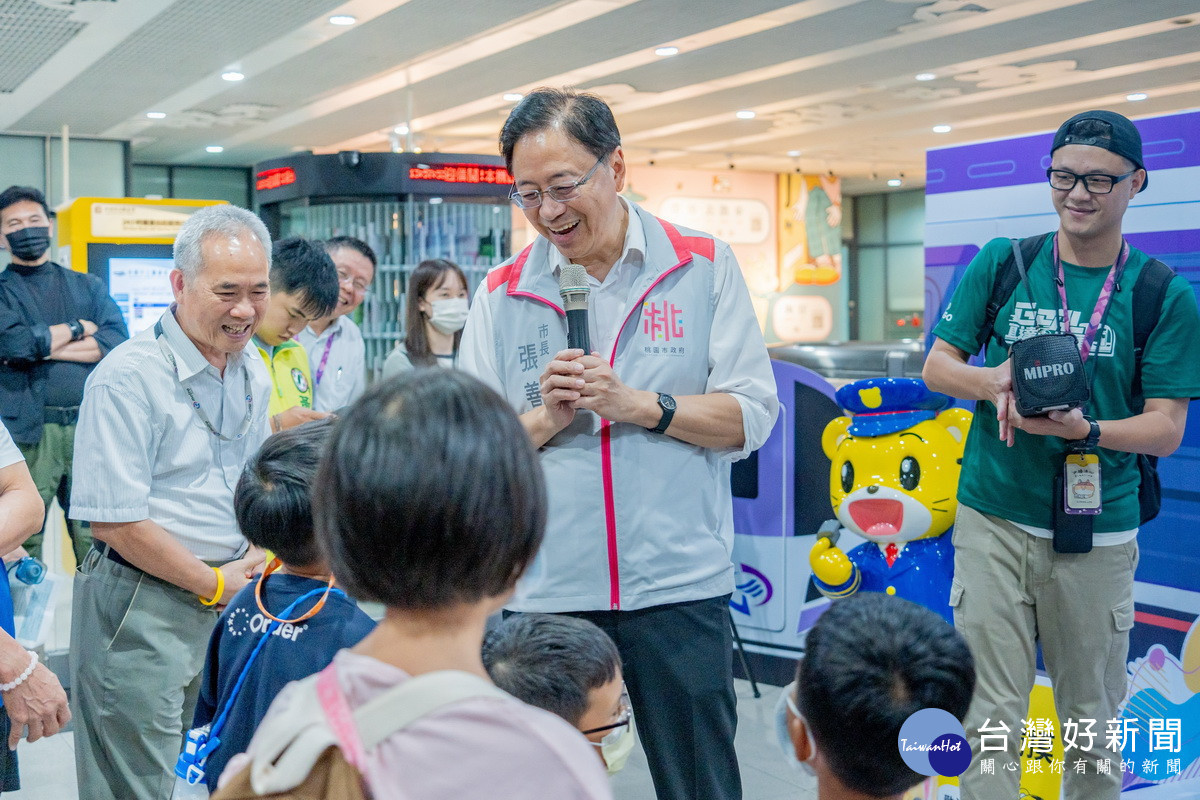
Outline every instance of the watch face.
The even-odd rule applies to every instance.
[[[672,411],[676,410],[676,401],[670,394],[659,394],[659,405],[665,410]]]

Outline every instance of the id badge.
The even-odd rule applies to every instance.
[[[1095,515],[1101,513],[1101,475],[1098,455],[1091,453],[1073,453],[1066,456],[1063,475],[1064,497],[1064,511],[1069,514]]]

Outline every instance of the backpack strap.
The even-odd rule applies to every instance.
[[[1143,405],[1141,371],[1142,361],[1146,344],[1150,335],[1161,317],[1161,311],[1168,285],[1176,273],[1167,265],[1156,259],[1151,259],[1143,268],[1134,285],[1132,300],[1134,357],[1135,365],[1132,390],[1135,406],[1139,408]]]
[[[1048,232],[1019,240],[1013,240],[1013,251],[998,266],[989,300],[985,310],[985,317],[977,336],[977,352],[983,349],[991,338],[995,338],[998,344],[1004,346],[1003,338],[995,333],[994,327],[1000,311],[1012,295],[1021,279],[1023,270],[1019,269],[1015,257],[1018,252],[1026,264],[1031,264],[1046,241],[1053,234]]]
[[[393,733],[446,706],[465,700],[477,698],[508,699],[509,695],[481,677],[463,671],[444,670],[419,675],[394,688],[383,693],[357,709],[353,716],[364,751],[369,751]]]
[[[334,721],[326,704],[330,685],[345,699],[336,681],[336,661],[321,672],[290,685],[285,691],[291,693],[286,711],[271,715],[261,724],[250,745],[250,783],[259,795],[289,791],[300,785],[327,748],[337,746],[346,760],[363,772],[363,763],[353,763],[373,747],[396,731],[447,705],[475,697],[508,698],[507,694],[479,676],[457,671],[438,671],[417,676],[384,692],[351,712],[352,720]],[[346,722],[358,735],[358,746],[347,750],[344,739],[346,727]]]

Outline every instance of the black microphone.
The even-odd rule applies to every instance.
[[[568,348],[581,349],[588,355],[591,351],[588,326],[588,298],[590,291],[585,267],[575,264],[568,264],[561,268],[559,278],[560,293],[566,314],[568,330]]]

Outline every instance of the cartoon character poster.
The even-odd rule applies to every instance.
[[[775,241],[776,235],[775,174],[763,172],[687,170],[629,164],[623,196],[653,214],[674,224],[706,232],[728,243],[738,261],[752,296],[769,293],[775,285],[777,271]],[[761,319],[766,312],[755,305]]]
[[[842,199],[840,179],[832,175],[780,174],[777,181],[779,215],[778,272],[775,286],[766,298],[769,309],[764,328],[768,343],[819,341],[845,339],[849,333],[846,312],[848,295],[846,282],[842,280]]]

